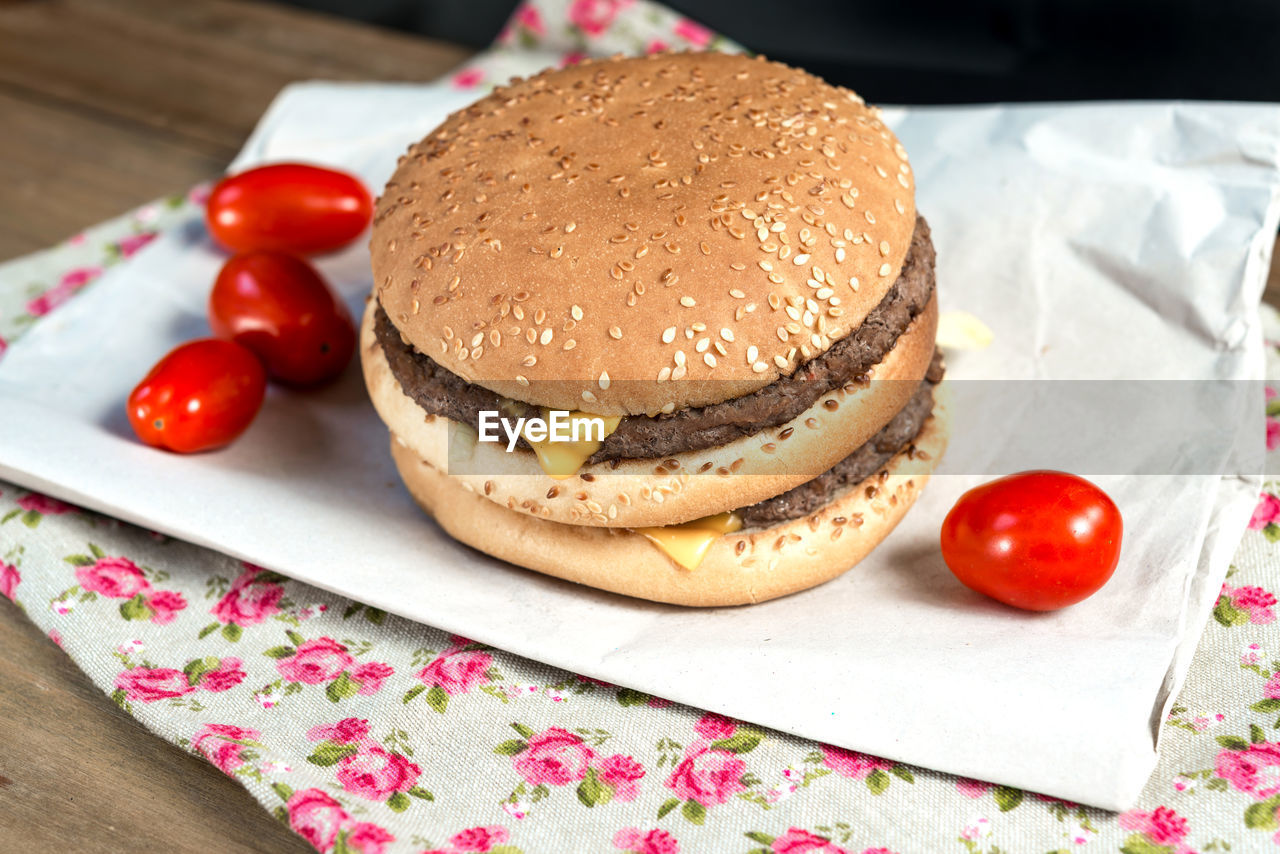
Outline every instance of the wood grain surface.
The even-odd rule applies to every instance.
[[[0,0],[0,260],[45,248],[87,226],[221,173],[279,88],[298,79],[431,80],[468,58],[470,50],[267,4],[209,0]],[[245,790],[209,765],[150,734],[118,708],[10,602],[0,597],[0,854],[35,852],[304,852],[313,850],[258,807]]]

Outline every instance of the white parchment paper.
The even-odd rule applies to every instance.
[[[849,748],[1110,808],[1130,805],[1153,767],[1159,728],[1256,498],[1259,479],[1249,476],[1098,477],[1123,510],[1127,536],[1120,569],[1101,594],[1065,612],[1041,615],[1016,612],[964,590],[947,572],[936,547],[940,521],[960,493],[982,478],[940,474],[899,529],[856,570],[822,588],[750,608],[697,611],[628,600],[518,570],[451,542],[410,503],[388,457],[386,432],[368,402],[355,364],[335,387],[312,395],[273,391],[252,431],[224,452],[182,458],[145,448],[132,438],[124,413],[124,397],[155,360],[181,340],[206,334],[205,299],[221,259],[196,220],[167,234],[37,326],[0,360],[0,476],[263,565],[376,606],[574,671]],[[992,348],[951,356],[954,379],[1261,378],[1262,342],[1256,310],[1276,229],[1280,108],[1260,105],[1147,104],[913,109],[889,113],[917,171],[918,206],[934,227],[942,308],[971,310],[995,330]],[[234,165],[296,157],[352,169],[380,188],[403,148],[471,97],[437,86],[305,84],[283,92]],[[370,287],[366,250],[360,246],[320,263],[356,309]],[[995,417],[990,441],[1005,441]]]

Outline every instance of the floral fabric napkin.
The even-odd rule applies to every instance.
[[[324,852],[550,852],[583,851],[873,854],[919,852],[1119,851],[1128,854],[1266,849],[1280,840],[1280,630],[1274,621],[1280,577],[1280,483],[1268,482],[1165,733],[1161,762],[1136,809],[1117,815],[978,781],[961,779],[787,736],[544,666],[336,597],[273,573],[7,484],[0,484],[0,591],[60,645],[116,703],[156,733],[241,781],[268,810]],[[621,0],[546,1],[521,5],[493,52],[454,75],[456,86],[477,87],[504,78],[505,51],[540,50],[563,62],[574,55],[714,44],[713,33],[657,5]],[[30,326],[203,202],[199,188],[87,231],[55,249],[0,266],[0,350]],[[1268,448],[1280,446],[1280,418],[1267,417]],[[1280,349],[1268,346],[1268,377],[1280,378]],[[1268,337],[1280,339],[1280,315],[1266,311]]]

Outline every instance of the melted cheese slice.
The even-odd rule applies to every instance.
[[[571,411],[568,415],[568,428],[564,431],[567,435],[592,436],[595,432],[589,422],[590,419],[599,419],[603,422],[604,432],[600,440],[558,441],[543,440],[537,441],[530,439],[526,429],[524,438],[534,450],[541,468],[554,480],[564,480],[574,475],[586,461],[601,447],[604,438],[616,430],[621,420],[621,416],[601,416],[579,411]],[[541,413],[544,420],[550,421],[550,410],[542,408]]]
[[[990,328],[977,316],[965,311],[950,311],[940,313],[937,326],[936,341],[937,345],[947,349],[962,350],[983,350],[992,343],[994,336]]]
[[[714,541],[719,537],[742,529],[743,523],[736,513],[727,512],[676,525],[647,527],[633,529],[647,538],[679,565],[691,571],[698,566]]]

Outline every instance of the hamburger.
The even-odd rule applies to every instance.
[[[913,504],[946,445],[945,418],[934,393],[943,373],[934,345],[937,320],[933,252],[928,225],[916,213],[908,155],[878,114],[853,92],[776,62],[713,52],[599,60],[514,81],[453,115],[403,156],[377,204],[371,240],[374,287],[362,324],[360,349],[369,395],[391,434],[391,456],[412,497],[454,538],[513,564],[606,590],[663,602],[707,606],[757,602],[823,583],[852,567],[890,532]]]

